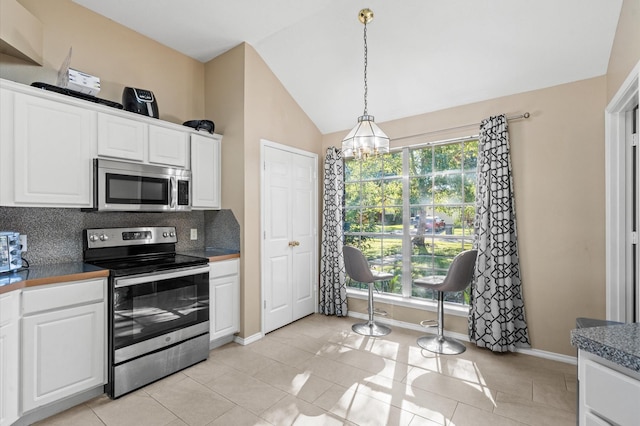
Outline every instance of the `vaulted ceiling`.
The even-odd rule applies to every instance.
[[[360,9],[367,7],[374,11],[376,17],[367,27],[368,61],[368,112],[380,122],[604,75],[606,71],[623,0],[447,0],[371,0],[367,1],[323,0],[310,1],[296,0],[73,0],[77,3],[199,61],[206,62],[243,42],[253,46],[297,102],[323,133],[350,129],[364,109],[364,27],[357,18]]]

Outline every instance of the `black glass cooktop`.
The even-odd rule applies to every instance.
[[[159,255],[140,256],[106,260],[95,260],[88,262],[96,266],[110,270],[112,276],[117,276],[134,275],[187,267],[205,265],[209,263],[208,259],[200,257],[178,254],[163,254]]]

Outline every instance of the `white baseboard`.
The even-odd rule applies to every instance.
[[[259,332],[255,334],[244,338],[237,336],[232,340],[235,342],[242,345],[247,345],[251,343],[255,342],[263,338],[264,336],[263,332]]]
[[[525,348],[517,348],[516,352],[538,357],[575,365],[577,365],[577,357],[570,356],[546,351],[537,349]],[[375,321],[384,324],[397,327],[434,334],[437,332],[437,327],[426,328],[414,323],[409,323],[384,317],[376,316]],[[468,335],[444,330],[445,336],[454,338],[461,341],[470,342]],[[369,315],[357,312],[349,312],[347,316],[367,320]]]

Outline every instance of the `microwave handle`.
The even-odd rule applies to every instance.
[[[170,180],[170,208],[173,209],[176,207],[177,193],[176,195],[177,190],[177,186],[176,177],[171,175]]]

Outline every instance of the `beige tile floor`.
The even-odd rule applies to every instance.
[[[467,352],[456,356],[439,356],[420,349],[415,342],[420,333],[395,327],[390,335],[380,338],[368,338],[351,332],[352,318],[327,317],[315,314],[268,334],[259,341],[246,346],[232,343],[211,351],[209,359],[116,400],[101,396],[43,421],[39,425],[177,426],[186,425],[445,425],[465,426],[538,425],[576,425],[576,366],[520,354],[495,354],[467,343]]]

